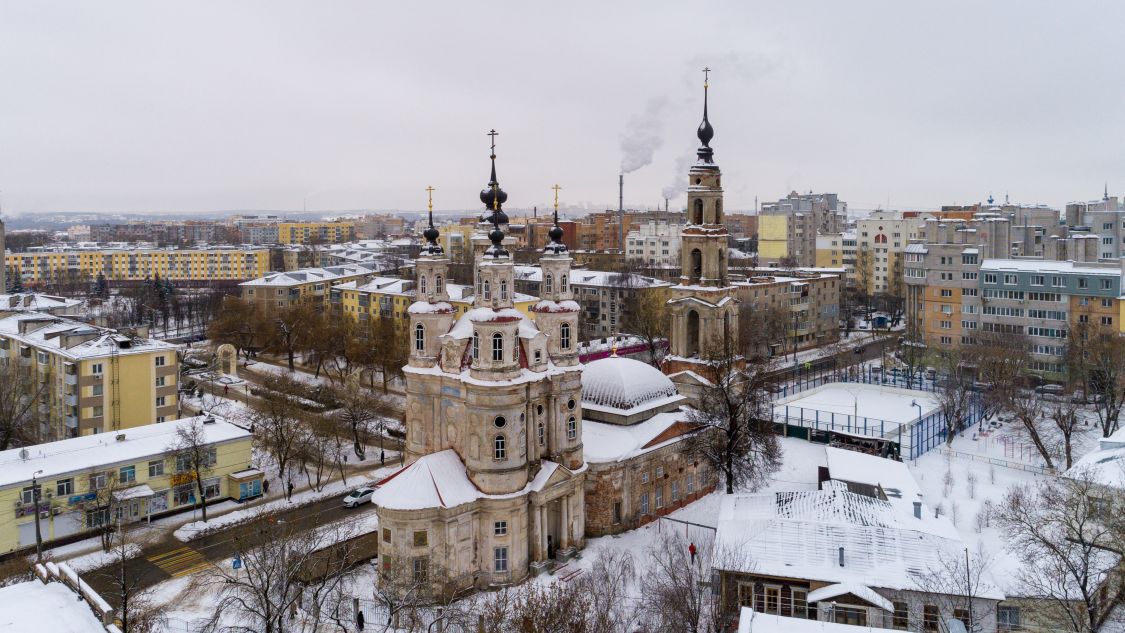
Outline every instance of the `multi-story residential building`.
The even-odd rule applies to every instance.
[[[239,236],[241,242],[254,245],[273,245],[279,243],[279,231],[277,223],[244,223],[239,226]]]
[[[78,316],[84,301],[37,293],[11,293],[9,294],[0,294],[0,310],[8,309],[23,310],[49,314],[57,316]]]
[[[1098,237],[1099,242],[1098,257],[1102,259],[1115,259],[1125,255],[1125,208],[1119,198],[1109,196],[1107,189],[1101,200],[1085,202],[1075,202],[1067,204],[1065,210],[1065,222],[1072,230],[1084,230]]]
[[[252,433],[220,419],[205,416],[127,429],[111,437],[79,437],[0,452],[0,504],[14,514],[0,523],[0,553],[35,547],[37,515],[41,540],[47,543],[114,524],[135,522],[197,507],[198,491],[186,461],[169,452],[180,430],[198,424],[211,463],[202,479],[206,504],[225,499],[246,500],[261,495],[262,471],[252,467]]]
[[[265,249],[245,248],[167,249],[135,249],[124,247],[111,249],[61,248],[6,254],[8,271],[19,276],[24,287],[30,288],[62,279],[78,277],[94,280],[100,273],[110,282],[141,282],[158,277],[175,282],[194,283],[235,282],[262,276],[269,270],[269,251]]]
[[[0,258],[4,258],[0,265],[0,293],[7,291],[7,260],[5,246],[5,226],[2,219],[0,219]]]
[[[651,221],[636,227],[626,235],[626,261],[631,268],[665,268],[679,265],[682,225]]]
[[[843,269],[828,270],[796,269],[778,275],[776,269],[755,269],[747,272],[747,280],[733,282],[735,296],[740,303],[740,312],[761,313],[768,311],[785,314],[785,334],[776,340],[764,342],[763,349],[753,350],[764,356],[773,356],[832,343],[839,339],[839,309],[841,293],[845,283]]]
[[[244,301],[253,303],[267,312],[287,307],[302,301],[310,301],[320,309],[327,307],[330,296],[330,289],[336,284],[352,281],[363,281],[376,276],[380,267],[369,264],[350,264],[323,268],[307,268],[284,272],[271,273],[262,277],[239,283],[241,296]]]
[[[835,234],[845,230],[847,205],[834,194],[799,194],[793,191],[787,197],[776,202],[763,204],[758,220],[758,254],[763,263],[790,262],[794,265],[807,267],[816,265],[816,234]]]
[[[893,211],[875,211],[869,217],[856,221],[856,253],[851,275],[852,280],[859,286],[859,290],[868,295],[884,294],[899,297],[903,297],[903,254],[908,242],[919,238],[925,216]]]
[[[33,413],[39,423],[38,436],[45,441],[117,430],[176,419],[178,415],[177,391],[179,366],[175,345],[148,338],[146,328],[118,330],[96,327],[68,318],[21,310],[0,310],[0,362],[16,364],[19,370],[28,372],[28,388],[39,395],[40,401]]]
[[[349,242],[355,240],[355,226],[353,222],[337,221],[328,221],[324,222],[278,222],[278,242],[282,244],[302,244],[317,243],[321,244]]]
[[[402,216],[393,214],[369,214],[356,221],[356,231],[361,239],[374,239],[402,235],[406,232],[406,222]]]
[[[579,269],[570,271],[569,279],[574,299],[581,307],[580,332],[583,340],[609,337],[621,333],[622,323],[629,304],[639,293],[653,292],[665,295],[672,284],[655,278],[629,273],[616,273]],[[515,286],[517,291],[531,295],[540,296],[543,270],[536,266],[515,266]]]
[[[857,236],[855,231],[833,234],[818,235],[816,239],[816,267],[841,267],[848,271],[847,276],[850,283],[854,274],[857,246]]]
[[[362,282],[350,281],[333,286],[331,290],[331,305],[343,314],[358,319],[361,323],[373,318],[388,318],[401,319],[404,323],[409,321],[410,316],[407,310],[416,299],[417,294],[414,280],[385,277],[374,277]],[[454,315],[459,316],[467,312],[473,305],[473,287],[466,285],[443,282]],[[515,291],[512,297],[513,308],[529,315],[538,298]]]

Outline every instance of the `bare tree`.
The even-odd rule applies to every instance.
[[[254,304],[229,295],[224,300],[218,313],[208,326],[208,337],[216,344],[228,343],[235,346],[239,353],[244,354],[248,360],[253,352],[263,347],[265,334],[268,330],[268,324],[264,322],[261,310]]]
[[[743,568],[738,552],[722,552],[710,538],[691,541],[677,532],[665,534],[647,550],[649,566],[641,582],[641,607],[647,630],[658,631],[676,631],[696,633],[700,631],[728,631],[737,615],[737,609],[729,610],[725,608],[719,587],[711,586],[713,570],[717,568]],[[694,544],[694,556],[690,550]]]
[[[240,570],[218,566],[206,582],[220,598],[205,629],[206,633],[254,633],[315,632],[339,606],[344,572],[358,561],[354,530],[338,524],[306,530],[265,514],[257,521],[236,533],[233,540],[242,564]]]
[[[625,299],[621,308],[622,315],[620,323],[621,332],[638,337],[648,350],[649,362],[658,368],[663,357],[664,343],[669,335],[670,316],[668,310],[666,293],[660,288],[646,288],[647,281],[638,275],[626,274],[613,276],[615,280],[620,278]]]
[[[336,413],[341,421],[350,428],[354,453],[361,460],[365,458],[366,446],[371,430],[371,426],[382,418],[391,414],[391,408],[385,399],[357,386],[342,390],[337,396],[341,403]]]
[[[313,325],[319,316],[314,305],[308,301],[298,301],[298,302],[278,310],[273,320],[267,324],[271,325],[265,344],[266,351],[285,355],[290,373],[295,371],[295,355],[308,346],[308,337],[313,329]]]
[[[969,633],[991,630],[990,623],[996,622],[996,615],[988,596],[998,594],[998,589],[991,583],[989,571],[992,567],[994,560],[981,546],[972,555],[967,548],[962,551],[941,551],[937,563],[909,574],[917,589],[928,594],[927,600],[939,608],[939,612],[952,614],[964,624]],[[939,630],[951,633],[946,622],[943,618],[939,623]]]
[[[129,560],[138,555],[141,549],[154,541],[156,536],[143,536],[140,531],[124,529],[119,526],[113,531],[108,551],[110,555],[108,564],[88,574],[106,580],[105,584],[113,588],[103,593],[103,597],[112,603],[118,605],[118,628],[123,633],[155,633],[165,630],[166,621],[164,610],[154,603],[153,592],[160,571],[148,565],[130,565]]]
[[[280,475],[286,484],[292,483],[291,462],[300,452],[303,430],[300,420],[301,412],[288,393],[292,388],[292,381],[283,376],[269,376],[264,380],[256,398],[251,403],[251,418],[256,435],[262,448],[272,456],[278,465]],[[285,485],[286,499],[290,496],[290,485]]]
[[[168,450],[175,460],[175,471],[173,482],[186,480],[194,483],[203,523],[207,521],[206,493],[204,479],[212,470],[216,463],[216,449],[208,443],[204,422],[196,418],[189,424],[180,426]]]
[[[36,443],[45,439],[40,437],[40,423],[42,418],[38,408],[41,401],[46,395],[49,382],[38,378],[33,365],[25,366],[16,361],[19,356],[14,355],[6,359],[0,359],[0,450],[6,450],[14,446]]]
[[[689,453],[699,458],[724,476],[726,494],[732,494],[736,489],[755,488],[765,481],[780,466],[782,454],[780,443],[772,422],[772,403],[767,388],[769,376],[763,364],[751,364],[741,369],[735,358],[727,357],[712,362],[712,381],[703,388],[700,406],[687,414],[689,421],[700,429],[687,438],[685,446]]]
[[[790,317],[786,306],[778,305],[763,306],[751,305],[739,311],[738,323],[739,333],[739,341],[742,347],[742,353],[752,361],[768,358],[771,354],[771,348],[785,349],[789,331]]]
[[[939,361],[939,376],[935,391],[935,395],[944,418],[946,427],[946,445],[952,444],[955,434],[967,426],[974,397],[968,364],[961,353],[955,351],[945,354]]]
[[[1076,434],[1080,434],[1083,428],[1080,424],[1079,412],[1081,408],[1081,404],[1071,399],[1066,399],[1046,406],[1046,415],[1057,431],[1062,444],[1061,450],[1065,465],[1065,469],[1069,470],[1073,465],[1073,445]]]
[[[1123,509],[1119,492],[1101,487],[1085,475],[1077,478],[1043,478],[1036,485],[1017,487],[1009,492],[999,509],[997,518],[1008,539],[1008,548],[1023,564],[1015,574],[1024,595],[1037,597],[1037,617],[1060,629],[1081,633],[1119,630],[1120,622],[1114,621],[1115,613],[1125,600],[1125,588],[1119,568],[1123,545],[1120,517]]]
[[[1118,430],[1120,413],[1125,404],[1125,337],[1120,336],[1113,328],[1080,323],[1072,331],[1068,349],[1068,363],[1070,372],[1086,385],[1086,394],[1093,397],[1103,436],[1107,437]]]

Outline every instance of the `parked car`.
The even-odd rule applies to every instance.
[[[974,391],[983,393],[992,391],[994,387],[994,383],[988,382],[974,381],[972,384],[972,390]]]
[[[361,504],[370,502],[375,489],[374,487],[364,486],[353,491],[344,498],[344,506],[347,508],[354,508]]]
[[[854,348],[854,353],[856,354],[860,354],[864,353],[866,347],[861,345]]]
[[[1053,384],[1044,384],[1035,388],[1035,392],[1040,394],[1063,395],[1065,391],[1063,385]]]

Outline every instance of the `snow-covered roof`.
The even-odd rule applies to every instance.
[[[583,420],[582,433],[583,449],[586,460],[592,463],[609,463],[623,461],[679,441],[692,432],[693,428],[687,421],[687,416],[683,410],[658,414],[642,422],[631,425],[610,424],[587,419]]]
[[[0,452],[0,487],[28,483],[36,471],[41,471],[40,480],[55,478],[61,475],[80,472],[129,461],[138,461],[154,456],[163,456],[175,442],[178,429],[190,426],[193,420],[203,421],[209,417],[214,419],[214,423],[200,424],[204,435],[209,445],[251,438],[250,432],[214,416],[199,416],[168,422],[151,424],[122,430],[117,432],[88,435],[4,451]]]
[[[13,632],[46,631],[53,633],[106,633],[107,629],[89,606],[76,593],[60,582],[52,582],[45,584],[37,579],[0,588],[0,629]]]
[[[516,497],[529,492],[542,490],[554,474],[563,467],[552,461],[542,461],[540,471],[522,490],[507,494],[485,494],[469,478],[466,468],[459,455],[452,448],[425,455],[381,481],[372,498],[372,503],[379,507],[395,510],[412,510],[434,508],[451,508],[483,498],[499,499]]]
[[[716,541],[718,551],[739,554],[718,567],[726,570],[761,575],[805,579],[831,583],[848,583],[877,588],[908,590],[918,588],[918,575],[938,570],[945,557],[958,555],[964,547],[954,526],[946,519],[924,510],[921,517],[905,516],[890,502],[838,489],[727,495],[722,499]],[[1002,599],[1004,595],[991,582],[980,594],[987,598]],[[844,550],[844,566],[839,565],[839,548]]]
[[[876,633],[890,631],[890,629],[842,624],[826,621],[784,616],[758,612],[749,607],[742,607],[740,611],[738,633]]]
[[[1108,437],[1099,439],[1099,444],[1097,449],[1091,451],[1075,462],[1071,468],[1066,471],[1066,476],[1073,478],[1088,478],[1093,482],[1101,485],[1120,489],[1125,488],[1125,428],[1117,431]]]
[[[585,407],[595,406],[601,409],[628,415],[661,404],[668,404],[670,398],[681,398],[673,382],[665,375],[653,366],[630,358],[612,356],[586,364],[582,374],[582,400]]]
[[[367,263],[359,263],[326,267],[304,268],[292,271],[270,273],[260,278],[246,281],[239,284],[241,286],[252,286],[285,287],[317,282],[329,282],[348,277],[377,273],[378,267]]]
[[[176,351],[176,345],[153,339],[128,336],[111,329],[93,326],[78,320],[31,311],[0,311],[0,336],[39,349],[47,350],[73,360],[107,357],[112,354],[125,355],[158,351]],[[20,322],[31,321],[38,323],[36,328],[20,333]],[[65,335],[80,335],[88,340],[65,347],[68,341],[77,339],[67,339]]]
[[[886,458],[833,447],[825,447],[829,476],[833,479],[876,486],[880,486],[889,498],[904,501],[911,504],[915,501],[920,501],[922,494],[908,467],[905,463]]]
[[[867,586],[855,583],[839,583],[825,586],[811,592],[806,596],[809,603],[827,601],[843,595],[850,594],[862,599],[871,604],[889,612],[894,612],[893,604],[888,600]]]
[[[81,305],[83,301],[38,293],[10,293],[8,294],[0,294],[0,309],[16,308],[42,312],[48,312],[54,310],[73,308]]]
[[[1036,259],[984,259],[980,267],[980,271],[1012,271],[1056,273],[1074,273],[1111,276],[1117,277],[1121,276],[1121,269],[1117,264],[1102,266],[1086,263],[1081,263],[1070,261],[1063,261]]]
[[[633,273],[621,273],[580,269],[572,269],[569,276],[570,284],[575,285],[605,287],[638,288],[670,287],[671,283],[651,277],[644,276]],[[542,268],[537,266],[524,266],[518,265],[514,267],[516,280],[542,282]]]

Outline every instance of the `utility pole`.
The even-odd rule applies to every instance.
[[[37,482],[37,477],[45,471],[39,470],[33,474],[32,481],[32,489],[34,512],[36,543],[36,559],[37,563],[42,563],[42,541],[39,512],[40,492],[40,488]]]

